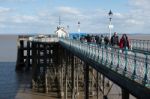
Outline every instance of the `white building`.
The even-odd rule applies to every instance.
[[[55,32],[58,37],[63,37],[64,38],[69,37],[69,33],[66,31],[65,31],[63,27],[58,27],[56,31]]]

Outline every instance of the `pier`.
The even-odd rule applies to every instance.
[[[82,43],[78,40],[74,40],[66,38],[58,38],[53,35],[44,35],[42,36],[19,36],[18,38],[17,45],[18,49],[16,67],[16,71],[23,71],[21,72],[31,71],[31,79],[30,83],[31,85],[32,91],[40,93],[53,94],[56,98],[54,99],[112,99],[108,97],[109,93],[112,88],[115,84],[121,88],[121,99],[130,99],[130,94],[134,96],[138,99],[150,99],[150,41],[138,40],[131,40],[132,50],[124,51],[124,53],[120,52],[120,49],[107,47],[100,47],[95,44]]]

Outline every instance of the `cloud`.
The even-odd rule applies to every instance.
[[[39,20],[40,19],[36,16],[32,16],[24,15],[17,15],[19,16],[14,16],[12,17],[12,21],[16,23],[29,23],[38,22]]]
[[[4,24],[7,20],[8,22],[8,18],[13,11],[13,9],[5,7],[0,7],[0,21],[1,27],[0,25],[1,28],[8,25]]]
[[[0,0],[0,2],[3,2],[1,3],[6,2],[24,2],[29,0],[26,0]],[[30,0],[30,1],[34,1],[32,0]]]
[[[0,23],[0,28],[5,28],[6,26],[7,25],[1,24]]]
[[[0,14],[11,12],[13,10],[11,8],[1,7],[0,8]]]
[[[130,19],[126,20],[127,25],[128,24],[137,25],[143,25],[144,23],[144,22],[132,19]]]
[[[122,19],[124,18],[124,15],[118,12],[115,12],[114,15],[114,17]]]
[[[62,6],[63,7],[59,7],[57,8],[58,12],[65,14],[71,14],[76,15],[80,14],[80,11],[76,9],[75,8]]]
[[[130,0],[129,3],[131,6],[142,9],[149,9],[150,8],[149,3],[150,5],[150,0]]]

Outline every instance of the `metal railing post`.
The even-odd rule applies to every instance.
[[[114,59],[113,55],[114,57],[114,52],[115,52],[113,48],[112,47],[111,54],[111,61],[110,68],[112,68],[113,63]]]
[[[106,49],[106,66],[108,63],[108,49]]]
[[[128,54],[126,53],[128,52],[126,48],[125,50],[125,65],[123,73],[125,75],[127,71],[127,66],[128,62],[127,57]]]
[[[101,62],[102,64],[104,60],[103,56],[104,58],[104,48],[102,46],[102,57]]]
[[[147,52],[149,50],[148,47],[148,42],[150,41],[147,41]]]
[[[147,73],[148,75],[148,56],[149,55],[145,54],[145,72],[143,80],[142,84],[143,83],[145,86],[147,84],[148,78]]]
[[[99,63],[100,57],[100,56],[99,53],[100,55],[100,50],[98,46],[98,55],[97,60]]]
[[[137,47],[138,43],[136,40],[136,45],[135,47],[137,50],[138,46]]]
[[[146,42],[145,44],[146,41],[144,39],[143,44],[143,50],[147,49],[146,48],[145,46]]]
[[[132,75],[132,79],[134,80],[136,76],[136,69],[137,65],[136,60],[137,56],[135,51],[134,56],[134,69]]]
[[[120,64],[120,53],[119,55],[120,51],[119,49],[117,52],[117,66],[116,68],[117,72]]]

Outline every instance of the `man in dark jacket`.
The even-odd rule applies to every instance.
[[[111,38],[111,45],[114,46],[119,46],[119,37],[118,37],[116,32],[114,32],[114,34]]]
[[[105,45],[108,45],[109,43],[109,39],[107,35],[106,35],[104,39]]]

